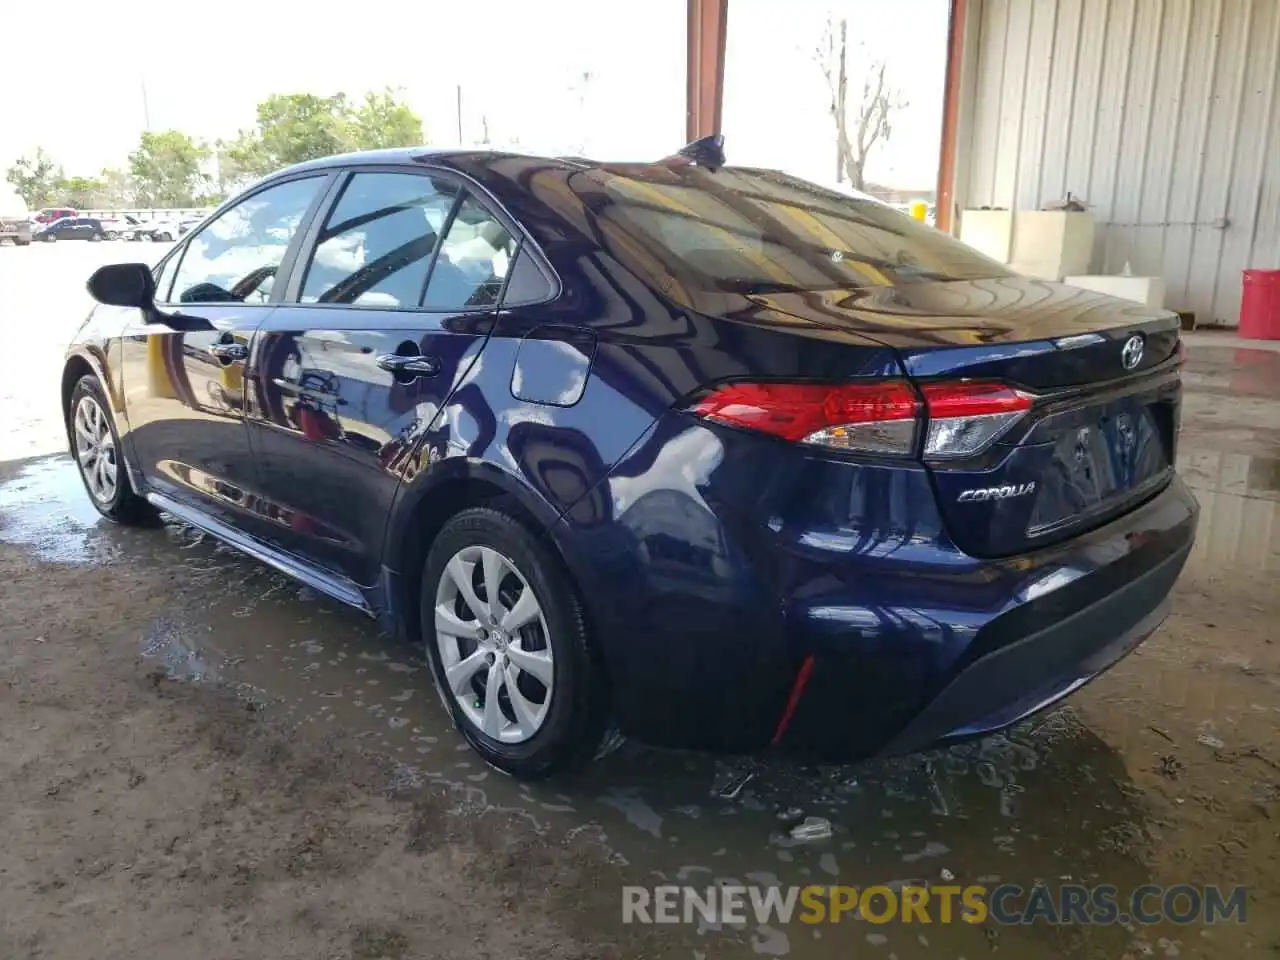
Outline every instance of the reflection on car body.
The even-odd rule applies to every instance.
[[[102,303],[76,336],[63,375],[69,438],[96,506],[118,520],[161,508],[382,621],[426,652],[443,702],[466,739],[489,762],[520,777],[544,776],[589,761],[610,728],[655,745],[734,751],[788,749],[834,759],[907,751],[1001,727],[1059,700],[1124,656],[1157,627],[1194,537],[1197,507],[1173,470],[1181,390],[1177,316],[1022,276],[887,208],[776,173],[715,163],[716,144],[662,163],[605,164],[479,151],[387,151],[317,160],[270,176],[191,231],[151,272],[135,264],[103,268],[90,282]],[[1080,430],[1091,432],[1084,471],[1073,464]],[[1135,337],[1144,347],[1131,369],[1121,352]]]

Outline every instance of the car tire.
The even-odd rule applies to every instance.
[[[68,433],[71,452],[87,494],[94,507],[105,517],[118,523],[144,525],[154,522],[158,511],[134,490],[126,468],[119,436],[100,382],[94,374],[84,374],[73,388],[67,412]]]
[[[117,239],[117,233],[110,231],[108,231],[103,234],[103,239],[109,241],[113,241]]]
[[[104,239],[103,235],[99,233],[93,233],[87,238],[91,242],[99,242]]]
[[[27,246],[32,242],[28,239],[19,239],[15,238],[13,242],[15,246]]]
[[[485,507],[466,509],[450,519],[434,540],[423,567],[420,597],[421,631],[437,692],[462,736],[489,765],[522,780],[535,780],[575,771],[594,759],[603,739],[608,719],[608,696],[603,671],[594,656],[580,599],[558,557],[518,519],[500,510]],[[496,614],[488,604],[486,585],[489,562],[495,554],[500,606]],[[485,609],[473,610],[457,577],[471,578],[472,597]],[[528,623],[507,631],[502,618],[530,616]],[[498,629],[478,629],[486,621]],[[551,679],[549,687],[535,673]],[[490,690],[496,707],[490,712]]]
[[[47,233],[42,236],[42,240],[47,243],[51,243],[56,242],[56,236],[52,233]]]

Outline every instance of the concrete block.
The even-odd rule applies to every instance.
[[[1164,304],[1165,286],[1163,278],[1152,277],[1095,275],[1066,276],[1064,282],[1069,285],[1140,303],[1150,307],[1163,308]]]
[[[961,212],[959,240],[1001,263],[1009,263],[1013,230],[1013,212],[1008,210],[988,210],[968,209]]]
[[[1047,279],[1058,280],[1067,275],[1083,275],[1088,273],[1093,250],[1095,223],[1093,214],[1089,212],[1059,211],[1029,211],[1018,211],[1014,219],[1009,263],[1035,265]]]

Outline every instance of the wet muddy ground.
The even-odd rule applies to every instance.
[[[369,957],[494,956],[807,957],[1199,957],[1280,956],[1280,590],[1280,351],[1241,349],[1219,338],[1192,341],[1180,464],[1203,507],[1199,539],[1165,626],[1132,656],[1055,711],[1002,736],[927,755],[833,769],[669,753],[625,745],[572,783],[525,787],[484,768],[449,728],[416,651],[399,648],[364,619],[177,523],[132,531],[100,523],[59,445],[54,380],[22,393],[25,415],[8,421],[0,474],[0,803],[6,823],[0,858],[0,957],[124,955]],[[760,884],[1061,883],[1248,885],[1247,923],[1209,926],[877,925],[853,918],[832,926],[619,928],[622,884],[735,882]],[[827,819],[830,837],[797,842],[787,828],[802,815]],[[0,250],[87,259],[87,252]],[[81,307],[50,342],[62,346]],[[33,273],[70,269],[46,258]]]

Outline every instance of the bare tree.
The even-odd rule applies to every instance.
[[[847,178],[853,189],[865,189],[865,165],[872,151],[892,136],[892,114],[908,106],[907,100],[886,81],[886,64],[882,61],[871,61],[865,71],[861,98],[851,112],[848,96],[848,38],[847,19],[841,18],[837,24],[829,18],[821,41],[815,51],[815,58],[827,82],[831,97],[829,109],[836,128],[836,178],[838,184]]]

